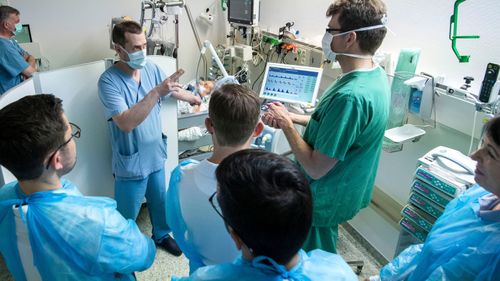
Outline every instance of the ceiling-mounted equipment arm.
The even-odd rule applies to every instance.
[[[455,4],[454,5],[454,12],[451,16],[450,21],[449,38],[452,42],[452,49],[461,64],[462,63],[469,62],[470,56],[471,55],[461,55],[458,50],[456,46],[456,43],[457,39],[477,39],[481,37],[478,35],[457,35],[458,25],[458,6],[467,0],[456,0]]]
[[[151,36],[153,29],[153,20],[151,20],[155,18],[156,5],[154,2],[150,1],[142,1],[141,4],[141,14],[140,23],[143,28],[144,28],[145,18],[145,12],[147,9],[151,9],[152,13],[150,24],[148,31],[147,37],[149,38]]]

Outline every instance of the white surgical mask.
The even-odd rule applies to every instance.
[[[372,26],[364,27],[336,34],[332,34],[329,32],[325,32],[322,41],[322,46],[323,52],[326,58],[332,62],[336,61],[338,55],[348,56],[351,57],[365,59],[371,59],[372,57],[371,55],[369,56],[345,53],[338,53],[333,51],[331,47],[331,43],[334,37],[342,36],[351,32],[357,32],[370,30],[382,28],[385,28],[385,23],[386,20],[384,16],[383,21],[384,23],[382,24]]]

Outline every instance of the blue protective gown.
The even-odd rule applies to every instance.
[[[218,281],[227,280],[250,281],[268,281],[289,280],[293,281],[322,280],[357,281],[358,279],[352,270],[343,259],[339,255],[333,254],[320,250],[316,250],[306,253],[302,250],[299,251],[300,259],[298,264],[290,270],[286,270],[284,266],[276,264],[272,259],[265,257],[255,257],[252,262],[246,261],[240,257],[231,263],[203,267],[194,272],[191,276],[182,278],[171,277],[173,281],[180,280],[190,280],[194,281],[203,280]]]
[[[62,180],[62,188],[53,191],[37,192],[27,196],[21,191],[17,182],[9,183],[0,189],[0,251],[4,258],[11,273],[17,281],[23,281],[27,278],[22,265],[17,245],[15,219],[13,205],[28,204],[28,209],[26,214],[17,209],[28,229],[29,241],[32,251],[34,265],[42,280],[52,281],[63,280],[134,280],[133,272],[147,269],[154,261],[156,249],[153,241],[142,234],[133,220],[125,220],[116,210],[116,202],[112,199],[100,197],[83,197],[72,183],[66,180]]]
[[[181,208],[179,200],[178,182],[182,179],[181,168],[183,165],[187,165],[191,163],[197,163],[191,159],[183,162],[177,167],[172,172],[166,199],[167,211],[167,224],[171,227],[175,240],[182,251],[189,261],[190,271],[191,272],[205,265],[202,257],[196,250],[193,244],[185,237],[187,232],[187,227],[181,215]]]
[[[180,163],[172,172],[166,199],[167,213],[167,221],[178,245],[184,254],[189,260],[190,274],[199,268],[208,265],[232,262],[240,253],[227,231],[223,220],[213,209],[208,200],[207,190],[201,191],[202,188],[207,189],[212,193],[217,189],[213,163],[211,166],[207,161],[200,162],[188,159]],[[188,211],[183,213],[182,202],[185,204],[193,204],[197,207],[192,207],[191,212]],[[181,189],[188,189],[192,193],[183,194],[185,200],[181,200]],[[196,217],[196,222],[186,223],[186,219]],[[192,226],[197,223],[196,227]]]
[[[475,185],[448,204],[443,214],[435,223],[424,244],[415,245],[408,248],[381,270],[380,275],[381,280],[407,280],[411,281],[426,280],[500,280],[500,211],[491,211],[489,216],[481,216],[479,212],[480,207],[479,199],[489,193],[479,186]]]

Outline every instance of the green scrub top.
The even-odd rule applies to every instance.
[[[386,73],[382,68],[376,67],[369,70],[352,71],[346,74],[325,91],[306,128],[303,138],[314,149],[327,156],[338,159],[337,164],[325,175],[317,180],[309,178],[313,196],[313,226],[324,227],[336,225],[348,220],[355,216],[360,209],[366,207],[370,201],[380,156],[383,137],[389,112],[390,90]]]

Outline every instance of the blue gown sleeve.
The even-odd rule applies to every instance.
[[[407,280],[411,281],[418,280],[496,280],[494,276],[499,276],[500,268],[500,242],[498,234],[500,230],[500,222],[486,220],[478,215],[479,206],[478,199],[489,193],[478,186],[474,186],[448,204],[443,214],[434,225],[424,244],[409,247],[381,270],[380,275],[381,280]]]
[[[422,250],[423,244],[419,244],[417,245],[413,245],[409,247],[402,252],[393,260],[388,264],[381,269],[380,276],[381,280],[386,281],[406,280],[409,275],[411,274],[418,264],[419,255]]]
[[[187,227],[182,216],[179,193],[179,184],[183,176],[182,167],[192,164],[196,164],[200,162],[193,160],[186,160],[182,162],[172,171],[166,198],[166,213],[167,223],[171,229],[175,240],[182,251],[189,261],[190,273],[201,267],[205,266],[201,256],[194,248],[189,238]]]
[[[130,273],[137,271],[142,271],[148,268],[153,264],[156,252],[156,247],[153,241],[149,238],[142,234],[135,222],[131,220],[127,220],[115,209],[109,209],[106,213],[104,230],[101,239],[100,248],[98,252],[96,265],[100,272],[107,272]]]

